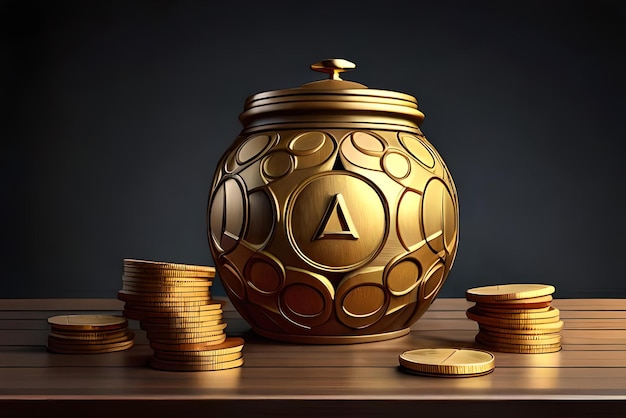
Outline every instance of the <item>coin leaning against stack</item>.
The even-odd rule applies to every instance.
[[[123,259],[123,287],[118,293],[118,299],[125,302],[124,314],[127,318],[139,320],[141,328],[145,330],[151,347],[154,351],[149,363],[154,369],[175,371],[203,371],[229,369],[243,365],[243,338],[228,338],[224,331],[227,325],[223,320],[222,302],[212,300],[210,291],[215,275],[215,267],[131,259]]]
[[[466,316],[479,324],[479,331],[475,338],[478,344],[493,351],[527,354],[551,353],[561,350],[561,331],[563,327],[559,310],[551,305],[552,295],[555,290],[554,286],[543,284],[503,284],[469,289],[466,292],[466,300],[475,302],[475,305],[466,310]]]
[[[47,318],[51,329],[48,339],[47,349],[52,352],[66,354],[99,354],[125,350],[131,348],[134,344],[134,334],[128,330],[128,323],[126,319],[120,316],[106,315],[61,315]]]

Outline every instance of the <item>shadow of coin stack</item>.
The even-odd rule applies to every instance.
[[[224,331],[227,325],[223,320],[222,302],[212,300],[210,291],[215,275],[214,267],[130,259],[123,259],[123,287],[118,293],[118,298],[126,303],[123,312],[125,317],[139,321],[141,328],[145,330],[153,353],[149,361],[151,366],[156,369],[172,371],[209,371],[233,368],[243,365],[243,338],[228,338]]]
[[[93,354],[106,353],[125,350],[131,348],[134,344],[134,334],[128,330],[128,321],[121,316],[103,315],[59,315],[47,318],[51,329],[48,339],[47,349],[52,352],[66,354]]]
[[[504,284],[470,289],[466,290],[466,300],[475,302],[475,305],[466,310],[466,316],[479,324],[479,331],[474,340],[480,345],[492,351],[526,354],[554,353],[561,349],[561,331],[563,327],[559,310],[551,305],[552,297],[555,289],[552,285],[538,284]]]

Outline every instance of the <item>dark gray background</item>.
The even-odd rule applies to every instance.
[[[454,177],[460,198],[460,243],[456,263],[439,296],[462,297],[468,287],[510,282],[554,283],[557,297],[626,297],[624,263],[626,223],[623,209],[625,88],[625,8],[620,1],[385,1],[348,2],[200,1],[14,1],[1,3],[2,91],[1,157],[1,298],[74,297],[114,297],[121,284],[122,259],[126,257],[213,265],[206,236],[205,209],[216,162],[241,129],[238,120],[246,96],[262,91],[293,87],[322,77],[308,69],[309,64],[325,58],[342,57],[357,62],[357,70],[343,77],[376,88],[400,91],[415,95],[426,117],[422,130],[444,157]]]

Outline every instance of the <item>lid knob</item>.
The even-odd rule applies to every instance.
[[[351,70],[356,68],[356,64],[353,63],[344,59],[326,59],[311,65],[310,67],[312,70],[329,74],[329,79],[341,81],[342,80],[339,76],[340,73]]]

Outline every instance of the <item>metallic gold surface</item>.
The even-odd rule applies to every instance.
[[[190,265],[186,264],[165,262],[135,259],[123,259],[123,265],[125,270],[129,270],[136,269],[142,271],[169,271],[180,272],[185,271],[192,272],[196,272],[208,274],[215,274],[215,268],[210,266]]]
[[[517,327],[523,327],[527,325],[546,324],[557,322],[560,320],[560,315],[548,317],[530,317],[504,318],[496,316],[488,316],[481,314],[479,309],[473,307],[466,310],[466,316],[471,319],[481,324],[491,325],[496,326],[516,328]]]
[[[343,59],[329,59],[321,61],[310,66],[313,70],[329,74],[331,80],[342,80],[339,76],[339,74],[345,71],[353,69],[357,66],[353,63]]]
[[[481,306],[476,306],[467,310],[483,317],[489,317],[510,320],[530,320],[549,319],[551,318],[557,320],[560,318],[560,312],[558,309],[551,306],[538,312],[535,310],[527,310],[528,312],[519,311],[512,313],[507,310],[502,310],[505,312],[499,312],[493,309],[485,309]]]
[[[508,334],[537,334],[556,333],[562,330],[564,325],[563,320],[551,323],[528,325],[523,325],[514,327],[508,326],[501,326],[486,324],[479,324],[479,328],[488,332],[496,332]]]
[[[164,343],[150,340],[150,346],[153,350],[170,351],[168,352],[177,351],[200,351],[209,349],[213,346],[223,343],[227,338],[225,333],[217,336],[214,340],[198,342],[170,342]]]
[[[96,332],[92,331],[64,331],[52,329],[49,335],[53,337],[58,338],[73,340],[84,340],[101,341],[113,339],[125,336],[128,332],[128,328],[125,327],[117,330]]]
[[[244,364],[244,360],[241,355],[238,359],[229,361],[203,362],[175,361],[169,361],[163,360],[153,357],[150,360],[150,364],[154,369],[169,371],[213,371],[229,369],[239,367]]]
[[[476,342],[487,349],[494,351],[524,354],[540,354],[557,352],[561,350],[561,344],[560,342],[549,344],[538,345],[534,344],[510,344],[498,342],[488,341],[483,338],[481,334],[477,334],[475,338]]]
[[[401,366],[414,371],[429,375],[438,376],[482,375],[493,370],[495,366],[495,358],[493,354],[483,350],[448,348],[436,348],[434,349],[419,349],[407,351],[403,353],[399,356],[399,361]]]
[[[79,331],[97,331],[118,330],[127,327],[128,323],[126,319],[120,316],[110,315],[59,315],[57,316],[49,317],[47,321],[51,326],[51,328],[56,330]]]
[[[478,302],[489,302],[508,301],[522,299],[536,298],[553,294],[555,290],[554,286],[542,284],[504,284],[474,288],[466,290],[466,298],[471,301]]]
[[[52,352],[63,354],[100,354],[131,349],[134,345],[134,337],[130,335],[128,340],[114,343],[93,344],[88,345],[68,344],[60,344],[52,340],[48,339],[48,350]]]
[[[222,157],[215,173],[207,210],[207,222],[210,247],[221,280],[232,303],[258,333],[272,338],[307,343],[348,343],[381,340],[407,334],[409,326],[425,312],[441,288],[452,266],[458,243],[458,197],[451,175],[441,157],[418,128],[423,118],[414,97],[401,93],[371,89],[354,82],[331,79],[306,84],[299,88],[260,93],[250,97],[240,118],[244,126],[242,133]],[[350,65],[334,61],[314,64],[333,76]]]
[[[477,341],[479,341],[485,344],[498,344],[521,345],[526,346],[547,345],[560,344],[562,340],[562,336],[559,334],[545,334],[538,336],[533,336],[538,338],[531,339],[527,338],[516,338],[519,337],[527,337],[514,334],[498,334],[481,331],[476,336]]]

